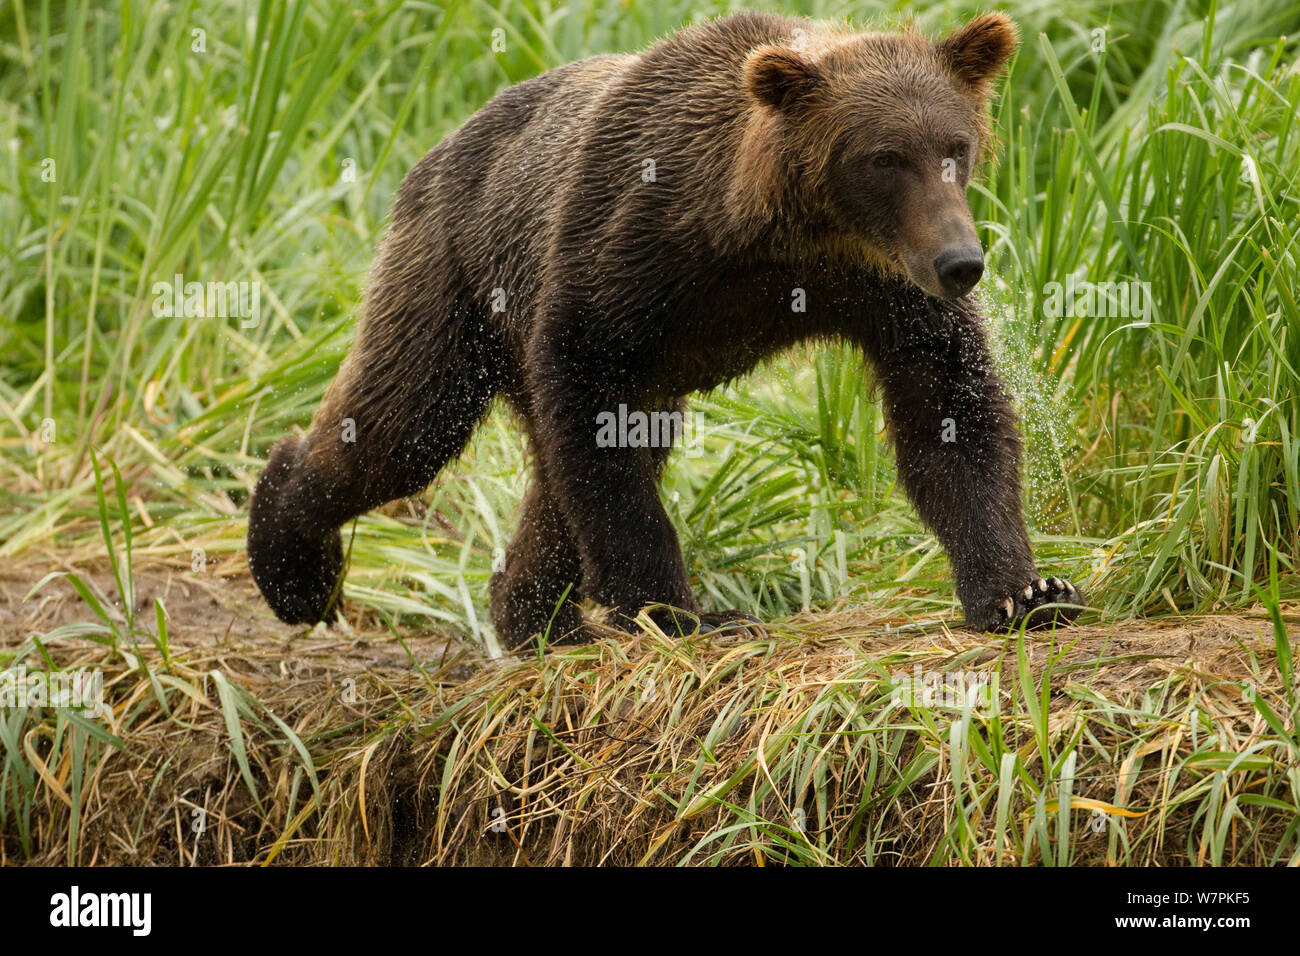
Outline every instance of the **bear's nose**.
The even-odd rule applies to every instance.
[[[936,274],[948,297],[954,298],[964,295],[972,289],[982,276],[984,262],[981,247],[976,246],[963,246],[946,250],[936,257],[933,264]]]

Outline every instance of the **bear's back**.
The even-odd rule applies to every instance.
[[[439,250],[439,262],[458,271],[468,301],[506,303],[500,316],[519,345],[558,243],[567,259],[591,259],[650,237],[699,236],[726,221],[724,180],[728,178],[750,106],[742,86],[743,62],[750,51],[764,43],[780,42],[811,23],[770,14],[741,14],[684,28],[636,54],[601,55],[567,64],[505,89],[427,153],[405,178],[393,208],[393,226]]]

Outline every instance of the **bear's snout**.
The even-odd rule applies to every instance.
[[[947,298],[956,298],[966,294],[979,282],[984,269],[984,260],[981,247],[977,245],[964,245],[944,250],[935,259],[932,266]]]

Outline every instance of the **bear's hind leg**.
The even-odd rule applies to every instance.
[[[404,312],[414,311],[421,300],[399,300],[391,314],[368,315],[358,339],[330,387],[305,438],[288,438],[276,445],[252,495],[248,533],[248,558],[253,578],[276,616],[289,623],[310,624],[335,616],[335,594],[344,563],[340,526],[354,517],[391,500],[418,493],[464,447],[504,379],[507,348],[479,315],[455,310],[438,324]]]
[[[307,467],[308,439],[291,437],[276,443],[253,492],[247,536],[248,563],[254,580],[276,616],[289,624],[311,624],[328,617],[332,621],[338,612],[330,603],[345,560],[339,529],[314,520],[311,503],[316,484]]]
[[[518,647],[535,635],[546,634],[549,644],[578,643],[586,640],[579,606],[582,572],[580,555],[567,522],[551,494],[539,467],[524,499],[517,529],[506,553],[503,567],[493,573],[491,581],[491,617],[499,640],[508,648]]]
[[[593,374],[617,376],[602,369],[598,361],[574,351],[553,350],[543,335],[543,351],[534,357],[533,370],[547,369],[537,382],[535,446],[556,502],[568,523],[581,558],[583,594],[610,611],[610,623],[625,630],[646,605],[664,605],[649,614],[666,633],[691,633],[699,625],[701,630],[746,629],[758,635],[762,626],[750,616],[737,611],[705,612],[692,592],[677,535],[660,499],[659,482],[669,446],[648,447],[626,435],[610,444],[596,424],[622,405],[642,413],[664,412],[668,400],[649,397],[642,402],[592,380]]]

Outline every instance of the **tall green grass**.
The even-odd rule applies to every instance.
[[[269,443],[307,419],[346,348],[367,265],[399,178],[432,145],[503,87],[578,56],[636,48],[691,19],[740,8],[711,0],[660,3],[457,0],[358,7],[321,2],[7,5],[0,13],[0,468],[0,556],[63,547],[95,548],[99,535],[92,448],[120,468],[138,555],[241,552],[246,498]],[[1006,372],[1020,395],[1030,447],[1028,508],[1042,562],[1087,582],[1104,614],[1249,602],[1275,562],[1281,598],[1294,597],[1300,493],[1296,440],[1300,318],[1295,299],[1300,160],[1299,2],[1127,2],[1029,3],[1008,6],[1025,39],[996,110],[1003,157],[972,195],[993,263],[985,286]],[[805,350],[697,403],[703,455],[676,460],[664,488],[704,597],[771,616],[846,599],[891,602],[902,613],[925,617],[953,607],[945,557],[900,497],[869,384],[847,350]],[[384,610],[454,629],[486,642],[486,583],[494,553],[508,541],[524,472],[519,438],[507,416],[499,413],[427,496],[427,509],[393,508],[360,521],[347,594]],[[154,315],[152,285],[180,271],[188,280],[261,282],[262,322]],[[1044,289],[1067,279],[1149,282],[1152,313],[1146,318],[1050,318],[1042,307]],[[985,5],[759,1],[751,6],[944,31]]]

